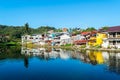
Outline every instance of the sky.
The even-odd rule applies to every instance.
[[[50,26],[58,28],[63,28],[65,27],[70,28],[79,27],[84,29],[89,27],[100,28],[104,26],[116,26],[120,25],[120,0],[0,0],[0,24],[5,25],[10,25],[19,26],[23,25],[28,22],[30,27],[35,28],[37,28],[41,26]]]

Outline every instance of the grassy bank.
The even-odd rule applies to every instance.
[[[20,43],[18,42],[2,42],[4,43],[0,43],[0,46],[20,46]]]

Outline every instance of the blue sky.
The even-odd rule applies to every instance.
[[[99,28],[103,26],[115,26],[120,25],[120,0],[0,0],[0,24],[7,25],[23,25],[27,22],[29,23],[30,27],[36,28],[40,26],[47,26],[45,25],[52,26],[58,28],[68,27],[66,28],[79,27],[83,28],[92,27]]]

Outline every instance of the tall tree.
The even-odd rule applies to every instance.
[[[25,34],[30,34],[30,30],[29,25],[28,23],[25,23],[24,28]]]

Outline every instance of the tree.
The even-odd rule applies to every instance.
[[[38,33],[42,33],[42,34],[51,30],[56,30],[56,28],[48,26],[41,26],[38,28],[36,29],[40,32]]]
[[[108,28],[108,26],[106,26],[102,27],[103,30],[107,30]]]
[[[86,31],[92,31],[97,30],[93,27],[90,27],[85,30]]]
[[[30,30],[29,25],[28,23],[25,23],[24,28],[25,34],[30,34]]]

